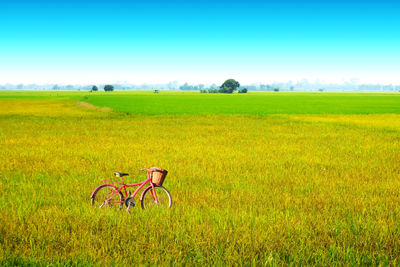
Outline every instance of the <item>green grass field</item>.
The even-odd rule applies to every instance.
[[[117,111],[133,114],[153,115],[178,114],[191,114],[195,115],[214,114],[357,114],[400,113],[400,94],[383,94],[325,93],[321,94],[315,93],[257,93],[225,95],[221,94],[177,93],[162,92],[158,95],[138,93],[96,94],[89,95],[86,102],[96,105],[110,107]]]
[[[282,265],[399,265],[400,250],[400,94],[268,93],[250,93],[246,95],[219,95],[171,92],[156,94],[149,92],[86,93],[82,92],[9,92],[0,92],[0,209],[0,265],[99,265],[252,265],[259,266]],[[127,182],[138,182],[144,176],[138,169],[157,165],[170,171],[164,184],[172,194],[174,205],[171,210],[151,213],[137,206],[130,215],[124,211],[100,210],[89,205],[90,192],[105,179],[111,179],[114,171],[130,172]]]

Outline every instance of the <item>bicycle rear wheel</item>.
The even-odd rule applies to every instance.
[[[164,208],[170,208],[172,205],[172,199],[170,194],[167,189],[161,186],[154,186],[154,190],[153,192],[152,187],[149,187],[144,191],[143,196],[141,203],[142,209]],[[155,196],[156,195],[157,196],[158,202],[156,200]],[[155,195],[154,194],[155,190]]]
[[[118,192],[118,188],[112,185],[105,184],[96,189],[91,198],[91,204],[99,208],[117,208],[121,209],[123,205],[124,196],[123,195],[119,190]]]

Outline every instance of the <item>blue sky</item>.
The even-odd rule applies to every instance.
[[[196,83],[220,83],[227,78],[235,78],[243,83],[282,81],[307,79],[311,80],[318,79],[329,82],[339,82],[356,77],[363,82],[400,83],[400,1],[377,1],[342,0],[330,1],[241,1],[237,0],[225,1],[127,1],[117,0],[23,1],[19,0],[7,1],[0,0],[0,83],[55,83],[66,84],[126,81],[133,83],[159,83],[173,81]]]

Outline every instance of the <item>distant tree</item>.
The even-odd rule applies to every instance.
[[[227,79],[220,87],[219,92],[222,93],[232,93],[241,85],[236,80],[232,79]]]
[[[216,84],[212,84],[209,88],[210,89],[218,89],[218,86]]]
[[[105,85],[104,87],[104,91],[107,91],[105,92],[109,91],[113,91],[114,90],[114,86],[112,85]]]
[[[58,90],[59,88],[59,86],[57,84],[53,86],[52,89],[53,90]]]
[[[93,84],[91,91],[98,91],[98,87],[94,85]]]
[[[240,89],[239,88],[238,93],[247,93],[248,92],[247,88],[242,88],[244,89]]]
[[[194,85],[190,85],[187,83],[184,84],[178,88],[181,90],[191,90],[195,91],[204,89],[204,84]]]
[[[217,93],[220,91],[217,89],[210,89],[209,88],[208,93]]]
[[[317,90],[320,92],[323,92],[324,90],[325,89],[321,88]]]
[[[190,85],[187,83],[186,83],[178,88],[181,90],[195,90],[194,86]]]
[[[179,88],[178,83],[177,81],[171,81],[173,82],[169,82],[167,86],[168,89],[175,90]]]
[[[273,89],[275,90],[273,91],[278,92],[279,90],[279,88],[277,87]]]
[[[159,90],[153,90],[153,92],[158,94],[159,92]]]

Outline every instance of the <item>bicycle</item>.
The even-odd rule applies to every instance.
[[[168,171],[154,167],[150,168],[151,169],[143,168],[141,171],[147,170],[147,179],[139,183],[131,184],[126,184],[123,179],[124,176],[129,176],[129,173],[114,172],[115,176],[120,178],[120,181],[102,180],[111,183],[99,185],[91,194],[91,205],[101,208],[115,207],[121,209],[125,205],[128,213],[130,213],[129,209],[135,207],[135,200],[134,198],[143,187],[147,184],[149,184],[143,191],[140,197],[141,205],[142,209],[161,208],[170,208],[172,205],[172,199],[169,192],[162,184]],[[130,187],[138,187],[133,194],[126,188]],[[153,174],[157,172],[158,176]],[[121,186],[116,186],[115,184],[119,184]]]

